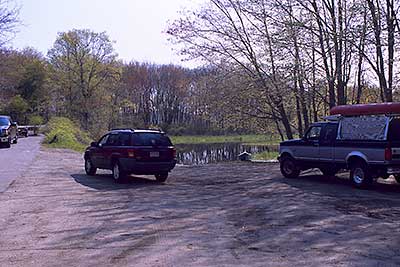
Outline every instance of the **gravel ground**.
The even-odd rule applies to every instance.
[[[82,155],[66,150],[53,150],[42,148],[31,166],[4,193],[0,193],[0,266],[294,266],[400,266],[400,255],[398,251],[400,243],[400,186],[391,180],[380,183],[370,190],[354,190],[346,179],[321,177],[318,172],[311,172],[298,179],[286,179],[280,176],[278,164],[248,163],[214,164],[202,166],[177,166],[165,184],[159,184],[151,177],[133,177],[125,184],[115,185],[108,171],[94,177],[84,176]]]

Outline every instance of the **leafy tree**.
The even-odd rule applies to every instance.
[[[110,81],[118,81],[120,76],[120,68],[116,61],[116,55],[114,51],[112,43],[106,33],[96,33],[90,30],[74,30],[67,32],[59,33],[57,38],[53,46],[48,53],[52,71],[51,78],[55,88],[59,106],[58,109],[67,111],[69,116],[80,121],[84,129],[97,128],[92,125],[98,112],[105,111],[101,108],[109,101],[109,96],[105,90]]]
[[[47,117],[46,114],[48,111],[48,104],[49,104],[47,91],[48,87],[46,82],[47,74],[47,70],[46,63],[42,55],[32,48],[26,48],[21,51],[7,50],[0,50],[0,107],[6,107],[10,102],[12,97],[19,95],[28,103],[30,115],[39,115]]]
[[[20,122],[26,123],[26,114],[29,108],[29,106],[25,99],[19,95],[15,95],[11,100],[8,105],[5,109],[8,114],[10,114],[13,119]]]
[[[33,116],[29,117],[29,124],[32,125],[41,125],[45,122],[44,121],[43,117],[35,115],[36,116]]]

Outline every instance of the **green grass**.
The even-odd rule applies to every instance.
[[[228,136],[230,135],[218,136],[209,136],[203,135],[205,136],[171,136],[172,142],[175,144],[190,144],[213,143],[219,143],[238,142],[250,145],[270,145],[279,143],[279,139],[273,139],[271,140],[269,136],[263,135],[236,135]]]
[[[83,152],[86,147],[90,144],[91,140],[88,134],[80,129],[76,124],[67,118],[61,117],[53,117],[47,124],[43,132],[45,134],[45,138],[43,142],[45,146],[52,148],[62,148],[71,149],[79,152]]]
[[[252,159],[257,160],[269,160],[273,159],[276,160],[279,154],[279,152],[271,152],[266,151],[252,155]]]

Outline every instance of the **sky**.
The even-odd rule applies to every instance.
[[[195,9],[205,0],[74,0],[15,0],[21,6],[20,19],[23,25],[19,27],[19,31],[11,43],[14,48],[21,49],[28,47],[33,47],[45,55],[54,43],[58,32],[64,32],[73,29],[90,29],[96,32],[106,32],[111,40],[115,41],[114,47],[120,58],[126,62],[133,61],[167,64],[171,63],[190,67],[191,62],[182,62],[176,51],[172,51],[173,45],[168,42],[165,32],[169,21],[179,18],[179,11],[183,9]]]

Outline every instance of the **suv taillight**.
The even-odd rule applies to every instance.
[[[127,151],[129,159],[130,158],[134,158],[135,156],[135,151],[131,149],[127,150]]]
[[[392,151],[390,147],[386,148],[385,147],[384,157],[385,155],[385,160],[388,161],[392,160]]]

